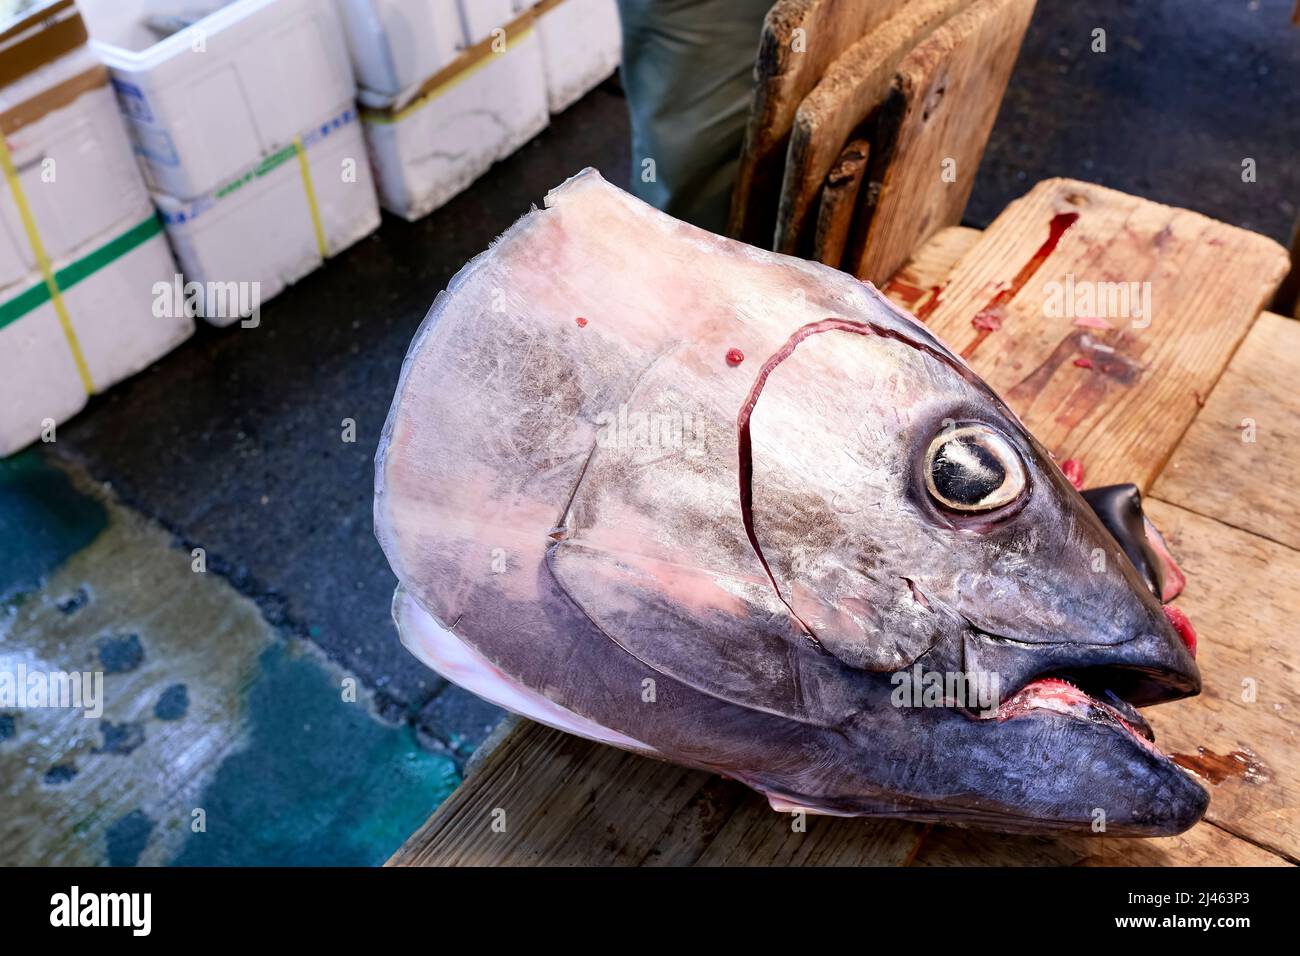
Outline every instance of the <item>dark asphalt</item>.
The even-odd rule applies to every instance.
[[[386,216],[381,230],[265,306],[258,330],[207,328],[151,369],[102,397],[61,431],[47,453],[63,457],[111,486],[124,502],[170,529],[180,546],[206,548],[209,566],[259,603],[269,621],[283,632],[308,638],[375,690],[386,717],[414,722],[427,743],[463,758],[488,731],[497,712],[443,682],[412,659],[398,642],[388,612],[394,579],[372,535],[373,454],[409,340],[435,296],[455,272],[556,184],[588,164],[623,186],[629,165],[625,105],[611,83],[558,117],[549,129],[447,206],[413,225]],[[1286,241],[1300,199],[1300,85],[1300,30],[1289,26],[1290,0],[1167,0],[1075,2],[1041,0],[968,207],[967,222],[982,227],[1039,179],[1064,174],[1206,213]],[[1107,54],[1089,53],[1092,30],[1107,30]],[[1256,159],[1258,182],[1241,182],[1241,161]],[[356,420],[356,443],[342,442],[343,419]]]

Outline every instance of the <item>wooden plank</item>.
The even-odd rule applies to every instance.
[[[1162,750],[1183,755],[1187,766],[1225,767],[1222,782],[1210,784],[1212,800],[1207,818],[1223,828],[1295,861],[1300,859],[1300,753],[1295,746],[1300,733],[1300,645],[1297,641],[1296,610],[1300,605],[1300,552],[1149,497],[1144,510],[1165,536],[1188,579],[1187,590],[1177,603],[1188,615],[1199,635],[1198,660],[1205,688],[1199,697],[1145,710]]]
[[[817,84],[797,106],[789,136],[774,232],[765,237],[777,250],[790,254],[809,253],[817,209],[817,196],[838,155],[855,130],[867,122],[888,95],[896,68],[914,45],[970,0],[914,0],[865,35],[833,62]]]
[[[754,795],[740,806],[696,861],[698,865],[745,866],[900,866],[908,863],[925,830],[924,826],[903,821],[858,819],[809,815],[801,816],[773,812],[765,799]]]
[[[481,762],[481,766],[391,858],[387,865],[574,865],[579,864],[638,865],[650,857],[679,813],[700,814],[698,795],[711,783],[710,775],[616,750],[526,720]],[[693,835],[679,836],[677,858],[702,849],[714,831],[702,826]]]
[[[1201,216],[1079,181],[1046,180],[1006,209],[965,256],[922,318],[1002,395],[1041,441],[1061,458],[1080,459],[1089,486],[1131,481],[1147,489],[1197,412],[1198,396],[1206,396],[1286,270],[1286,252],[1272,240]],[[1108,328],[1092,328],[1093,320],[1073,317],[1070,309],[1086,311],[1085,290],[1105,293],[1104,283],[1139,283],[1126,314],[1105,317]],[[1124,312],[1119,297],[1098,312]]]
[[[1265,312],[1250,331],[1152,489],[1153,494],[1202,515],[1206,515],[1300,550],[1300,497],[1295,493],[1296,476],[1300,474],[1300,394],[1295,387],[1300,378],[1300,322]]]
[[[867,139],[859,138],[850,141],[841,152],[837,161],[828,174],[821,191],[811,258],[838,269],[847,242],[860,188],[868,163],[870,147]]]
[[[893,82],[894,91],[877,124],[868,189],[876,201],[859,218],[859,239],[851,245],[848,271],[878,284],[891,276],[922,241],[939,228],[959,223],[973,187],[975,176],[1035,5],[1033,0],[981,0],[940,27],[904,59]]]
[[[928,835],[916,855],[914,865],[921,866],[1287,866],[1289,861],[1234,836],[1211,824],[1203,822],[1186,833],[1170,838],[1134,839],[1095,837],[1036,837],[998,834],[953,828],[936,828]]]
[[[733,188],[729,235],[766,249],[771,246],[787,146],[792,123],[799,104],[820,79],[830,64],[859,38],[892,15],[907,0],[880,0],[871,3],[828,0],[777,0],[766,17],[754,70],[754,91],[737,179]]]
[[[959,262],[978,242],[982,233],[976,228],[953,226],[941,230],[928,239],[906,264],[881,288],[882,293],[898,305],[922,319],[937,305],[937,295]]]

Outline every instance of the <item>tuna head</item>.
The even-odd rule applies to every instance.
[[[376,531],[402,584],[397,613],[404,641],[423,659],[477,692],[557,726],[742,779],[781,805],[847,815],[889,815],[1019,830],[1104,829],[1109,834],[1169,834],[1189,827],[1204,812],[1207,794],[1155,747],[1136,707],[1197,693],[1200,680],[1190,651],[1119,544],[1022,424],[958,357],[869,287],[831,269],[751,249],[671,220],[586,173],[566,184],[461,273],[436,304],[411,349],[376,462]]]
[[[911,781],[910,792],[933,802],[933,818],[1033,829],[1106,822],[1105,833],[1168,833],[1185,829],[1204,813],[1207,794],[1153,745],[1150,728],[1133,707],[1194,695],[1201,685],[1192,654],[1148,584],[1048,454],[992,392],[956,359],[921,333],[897,333],[887,326],[831,319],[800,328],[760,369],[739,417],[739,469],[748,539],[808,641],[857,671],[889,676],[891,714],[873,705],[841,725],[846,735]]]

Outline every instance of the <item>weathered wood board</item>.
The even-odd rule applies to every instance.
[[[888,95],[897,67],[917,43],[959,9],[968,4],[970,0],[913,0],[866,34],[836,59],[795,110],[786,155],[774,232],[765,237],[776,250],[790,254],[809,253],[817,209],[817,198],[827,175],[849,138],[878,108]]]
[[[766,17],[754,70],[754,91],[737,179],[733,189],[728,235],[765,248],[771,247],[786,151],[794,115],[801,101],[821,78],[828,66],[849,46],[905,4],[906,0],[853,0],[777,0]]]
[[[854,139],[847,144],[827,176],[820,195],[812,256],[816,260],[833,267],[839,267],[848,238],[861,184],[866,171],[870,150],[869,142],[865,139]]]
[[[1167,838],[1130,840],[1121,838],[1059,837],[1048,838],[997,834],[979,831],[937,827],[927,834],[918,848],[913,865],[920,866],[1287,866],[1288,860],[1231,835],[1213,824],[1203,822],[1184,834]]]
[[[1290,615],[1300,600],[1300,553],[1148,497],[1148,508],[1189,575],[1189,589],[1179,602],[1199,629],[1206,688],[1201,697],[1147,710],[1163,748],[1204,760],[1197,747],[1219,755],[1249,749],[1258,768],[1253,779],[1236,773],[1214,786],[1210,818],[1182,836],[1158,840],[1021,837],[887,821],[807,817],[805,832],[796,831],[794,817],[770,811],[765,800],[738,783],[608,748],[523,720],[483,757],[470,778],[390,860],[390,865],[521,864],[732,865],[739,864],[954,865],[1281,865],[1297,859],[1296,792],[1300,775],[1295,746],[1300,713],[1295,673],[1299,651]],[[942,230],[884,288],[891,299],[931,314],[956,301],[982,302],[1005,276],[1015,276],[1033,239],[1016,239],[1015,232],[1051,221],[1055,201],[1072,197],[1066,208],[1094,209],[1087,242],[1113,242],[1112,218],[1195,263],[1194,244],[1174,242],[1190,225],[1165,207],[1153,223],[1151,204],[1082,184],[1056,181],[1040,186],[985,234],[959,227]],[[1192,368],[1212,367],[1208,350],[1220,350],[1223,366],[1236,341],[1232,335],[1208,337],[1175,325],[1169,336],[1182,343]],[[1258,237],[1198,218],[1201,239],[1244,243],[1246,250],[1218,248],[1222,258],[1271,256],[1274,247]],[[1114,443],[1149,426],[1138,417],[1103,418],[1094,426]],[[1095,268],[1114,269],[1101,248],[1063,260],[1083,279]],[[971,362],[985,376],[999,362],[996,348],[974,350]],[[1292,352],[1290,370],[1272,381],[1283,390],[1300,376],[1300,354]],[[1143,443],[1130,442],[1130,473],[1146,459]],[[1256,680],[1255,703],[1240,698],[1246,676]],[[993,247],[1014,258],[1000,266],[990,258]],[[1187,266],[1166,257],[1163,268],[1181,273]],[[1053,249],[1037,263],[1052,262]]]
[[[901,865],[909,859],[924,829],[918,825],[892,821],[852,821],[836,818],[806,817],[806,831],[795,831],[793,816],[773,813],[764,799],[739,783],[616,750],[530,722],[523,722],[391,859],[388,865],[712,865],[750,864]]]
[[[923,320],[938,302],[937,297],[944,283],[957,266],[962,257],[977,245],[982,234],[981,230],[960,226],[953,226],[940,230],[924,243],[918,252],[879,290],[894,302]]]
[[[903,59],[893,83],[894,90],[878,119],[868,189],[876,202],[859,216],[858,238],[851,242],[847,271],[875,282],[887,280],[925,239],[939,228],[959,223],[1035,5],[1034,0],[980,0],[935,30]]]
[[[1154,495],[1193,511],[1300,550],[1300,510],[1296,506],[1296,496],[1285,491],[1300,474],[1300,393],[1297,389],[1297,358],[1300,354],[1300,322],[1265,312],[1254,325],[1152,489]]]
[[[1206,396],[1287,269],[1285,250],[1270,239],[1202,216],[1082,182],[1055,178],[1038,184],[1029,194],[1008,206],[966,255],[921,318],[975,367],[1057,457],[1081,460],[1088,486],[1130,481],[1147,490],[1197,412],[1199,396]]]
[[[1294,860],[1300,860],[1300,750],[1297,729],[1300,724],[1300,630],[1296,617],[1300,602],[1300,552],[1149,497],[1143,509],[1165,536],[1189,581],[1186,592],[1177,601],[1198,631],[1198,661],[1205,686],[1200,697],[1152,708],[1145,712],[1165,752],[1183,755],[1189,768],[1224,775],[1221,783],[1211,784],[1212,802],[1207,818],[1224,829]],[[1300,374],[1300,353],[1291,353],[1289,376],[1276,384],[1279,391]],[[1289,477],[1273,491],[1284,494],[1293,482]],[[1292,498],[1291,513],[1300,515],[1300,504]],[[1252,482],[1256,477],[1243,472],[1239,480]]]

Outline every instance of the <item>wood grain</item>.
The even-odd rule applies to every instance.
[[[1288,860],[1231,835],[1213,824],[1202,822],[1184,834],[1169,838],[1135,839],[1096,837],[1038,837],[996,834],[978,831],[936,827],[928,834],[918,850],[913,865],[922,866],[1287,866]]]
[[[792,255],[810,251],[820,189],[842,149],[857,128],[865,124],[887,97],[898,65],[917,43],[970,0],[913,0],[859,39],[831,64],[817,84],[797,106],[789,133],[774,232],[765,237],[775,249]]]
[[[1300,550],[1300,497],[1294,492],[1300,471],[1300,391],[1300,322],[1265,312],[1254,325],[1151,490],[1153,494],[1202,515],[1208,516]]]
[[[1286,270],[1286,252],[1272,240],[1201,216],[1076,180],[1046,180],[1004,211],[963,258],[923,319],[979,372],[1059,459],[1080,459],[1088,486],[1133,481],[1146,491],[1197,412],[1199,396],[1207,395]],[[1107,317],[1110,330],[1082,327],[1071,315],[1048,315],[1053,282],[1063,284],[1072,275],[1075,289],[1099,288],[1096,283],[1149,283],[1151,315]],[[1054,225],[1064,227],[1054,247],[1049,241]],[[1000,326],[995,332],[976,327],[975,321]]]
[[[583,863],[635,865],[646,861],[677,815],[702,812],[692,801],[711,781],[708,774],[625,753],[530,722],[524,722],[488,756],[470,780],[459,788],[389,861],[387,865],[572,865]],[[687,843],[689,848],[714,835],[706,826]]]
[[[923,320],[938,302],[938,293],[959,262],[979,241],[982,234],[980,230],[968,227],[952,226],[941,230],[930,237],[881,289],[883,294],[898,305]]]
[[[1036,2],[1032,0],[981,0],[939,27],[903,60],[892,85],[894,90],[877,123],[868,189],[876,201],[859,219],[859,239],[851,245],[848,271],[876,283],[883,282],[898,269],[913,249],[937,229],[959,223]]]
[[[821,191],[812,254],[812,258],[838,269],[844,252],[858,199],[859,190],[869,161],[870,146],[866,139],[854,139],[846,145],[828,175]]]
[[[1204,686],[1201,696],[1145,710],[1163,751],[1198,756],[1198,747],[1223,757],[1239,751],[1240,770],[1258,763],[1255,773],[1242,772],[1208,788],[1213,797],[1207,818],[1227,830],[1294,860],[1300,860],[1300,691],[1300,644],[1297,640],[1296,608],[1300,608],[1300,553],[1162,501],[1148,498],[1144,510],[1164,535],[1188,579],[1187,589],[1177,602],[1194,624],[1199,636],[1198,659]]]
[[[828,67],[847,47],[901,8],[906,0],[874,0],[870,2],[845,2],[841,0],[777,0],[766,17],[754,69],[754,87],[749,118],[736,182],[733,189],[728,235],[770,249],[773,234],[787,146],[796,109]]]

